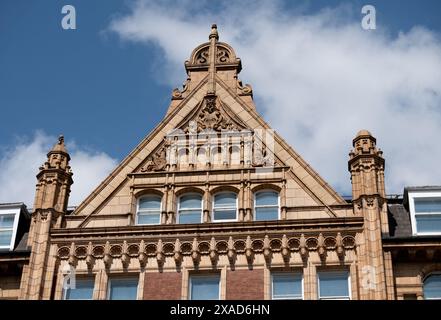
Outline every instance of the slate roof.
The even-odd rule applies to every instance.
[[[412,236],[412,230],[410,218],[410,214],[409,212],[402,203],[388,203],[388,211],[389,233],[389,237],[394,238],[408,238]]]

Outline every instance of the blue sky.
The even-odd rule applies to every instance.
[[[163,117],[169,104],[172,88],[180,86],[186,76],[183,65],[191,50],[178,66],[181,80],[176,82],[177,77],[168,78],[163,72],[176,65],[169,62],[167,49],[152,38],[145,41],[132,41],[119,32],[108,30],[112,22],[131,16],[134,1],[50,1],[0,1],[0,104],[2,112],[0,119],[0,158],[4,163],[11,160],[7,154],[17,150],[16,145],[24,146],[35,138],[36,131],[50,137],[63,133],[76,149],[93,155],[104,154],[116,161],[124,158]],[[387,34],[384,39],[395,39],[401,32],[408,33],[414,26],[422,26],[438,37],[441,31],[441,1],[392,0],[384,1],[287,1],[279,3],[286,17],[315,15],[325,8],[345,7],[346,16],[339,16],[339,19],[356,22],[361,18],[360,9],[365,4],[375,5],[377,12],[377,32]],[[77,13],[77,30],[62,30],[60,23],[62,18],[61,9],[64,4],[74,5]],[[201,6],[207,17],[213,19],[228,2],[204,1]],[[269,102],[265,98],[265,92],[260,92],[256,98],[258,110],[264,114]],[[342,187],[336,179],[319,170],[321,174],[342,192],[348,191],[348,184]],[[0,196],[1,202],[21,200],[10,193]],[[299,152],[306,151],[306,160],[312,160],[314,154],[300,148]],[[206,41],[206,37],[195,36],[195,44]],[[244,71],[247,67],[247,57],[238,52],[243,61]],[[353,134],[347,137],[347,143],[344,148],[349,150]],[[185,22],[191,23],[191,14],[179,18]],[[209,34],[209,21],[201,34]],[[348,180],[347,173],[343,172],[340,177]],[[243,72],[253,80],[252,72]],[[108,168],[116,162],[107,162]],[[43,145],[52,144],[44,139]],[[313,164],[319,163],[319,159],[314,159]],[[292,137],[293,148],[297,149]],[[263,87],[256,82],[257,88]]]

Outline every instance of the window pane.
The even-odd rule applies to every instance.
[[[5,231],[0,231],[0,246],[10,246],[10,244],[12,236],[12,230],[3,230]]]
[[[137,300],[137,295],[138,279],[111,279],[110,282],[110,289],[109,300]]]
[[[348,272],[324,272],[319,274],[319,282],[320,298],[333,297],[339,297],[343,298],[345,297],[349,298],[348,277]]]
[[[422,233],[441,232],[441,215],[421,215],[419,214],[414,217],[416,218],[417,232]]]
[[[256,194],[256,206],[269,205],[278,205],[278,193],[271,191],[268,191],[264,192],[260,192]]]
[[[190,209],[198,208],[202,208],[202,197],[199,195],[185,195],[180,198],[180,208],[192,208]]]
[[[256,208],[255,211],[255,219],[256,221],[271,220],[278,220],[278,207],[266,207],[262,208]]]
[[[273,299],[302,299],[302,277],[300,274],[290,273],[284,274],[273,274],[272,278],[273,280],[272,284],[273,286],[272,290],[273,294]]]
[[[236,211],[235,209],[231,210],[216,210],[215,208],[214,213],[214,220],[235,220],[236,218]]]
[[[438,212],[441,213],[441,198],[415,198],[414,201],[415,206],[415,210],[418,214],[419,213]]]
[[[424,298],[427,299],[441,299],[441,275],[430,275],[424,282]]]
[[[197,223],[201,223],[201,211],[199,210],[191,210],[189,211],[185,211],[179,212],[179,223],[182,224]]]
[[[138,214],[138,219],[137,223],[140,224],[159,224],[160,222],[160,216],[159,212],[156,214]]]
[[[6,215],[0,215],[0,228],[13,228],[14,220],[15,215],[13,214],[8,214]]]
[[[191,277],[191,300],[219,300],[219,283],[220,277],[217,275],[213,276],[195,276]]]
[[[75,284],[75,288],[70,289],[67,289],[65,297],[66,300],[90,300],[93,298],[94,284],[94,280],[92,279],[76,279]]]
[[[148,197],[144,197],[139,200],[139,208],[140,210],[145,209],[155,209],[160,210],[161,203],[161,199],[159,197],[153,196],[146,196]]]
[[[214,206],[217,207],[236,207],[236,194],[232,193],[223,193],[215,195],[214,202]]]

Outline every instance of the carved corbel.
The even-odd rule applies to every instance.
[[[161,239],[159,239],[157,244],[156,253],[156,258],[158,265],[158,267],[162,267],[165,261],[165,257],[163,249],[163,244]]]
[[[282,242],[281,251],[282,256],[285,262],[288,262],[290,258],[290,251],[288,241],[288,239],[285,233],[282,238]]]
[[[139,255],[138,257],[141,268],[143,268],[145,267],[147,263],[147,259],[146,248],[144,240],[141,240],[141,242],[139,248]]]
[[[342,237],[340,232],[338,232],[336,238],[336,251],[337,255],[341,260],[344,256],[344,250],[343,237]]]
[[[212,265],[216,265],[216,264],[218,260],[218,254],[216,246],[216,242],[214,237],[212,237],[210,242],[210,246],[209,253],[210,259],[212,263]]]
[[[72,242],[70,247],[69,254],[68,262],[71,266],[75,267],[77,263],[77,258],[75,252],[75,246],[74,242]]]
[[[268,264],[270,263],[272,257],[272,253],[270,244],[270,240],[268,236],[269,235],[265,235],[264,239],[263,250],[263,254],[265,259]]]
[[[234,242],[232,236],[230,236],[228,242],[228,249],[227,253],[228,259],[231,265],[233,265],[236,256],[236,252],[234,248]]]
[[[317,240],[318,240],[318,253],[321,260],[324,261],[326,258],[326,252],[325,241],[324,237],[322,233],[320,233]]]
[[[174,258],[176,265],[176,266],[180,266],[182,262],[182,255],[181,244],[179,240],[180,239],[176,239],[174,246]]]
[[[300,240],[299,241],[299,245],[300,253],[302,260],[306,260],[308,256],[308,252],[306,244],[306,239],[304,235],[305,234],[301,234]]]
[[[129,266],[130,262],[130,257],[128,253],[128,246],[127,241],[124,240],[123,244],[122,249],[121,261],[124,268],[127,268]]]
[[[104,256],[103,261],[106,268],[109,269],[111,266],[113,259],[111,255],[111,248],[110,243],[111,242],[107,241],[104,247]]]
[[[250,236],[247,236],[246,242],[246,246],[245,251],[246,258],[249,264],[251,264],[253,261],[254,257],[254,253],[252,249],[252,241]]]
[[[86,258],[86,264],[89,269],[92,269],[95,262],[95,258],[93,256],[93,247],[92,242],[89,242],[88,244]]]
[[[193,239],[191,255],[194,265],[198,265],[200,261],[200,253],[199,251],[197,238],[195,238]]]

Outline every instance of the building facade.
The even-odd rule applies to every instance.
[[[68,154],[61,136],[37,175],[37,187],[28,240],[30,251],[29,261],[23,268],[19,299],[293,299],[417,299],[436,297],[441,281],[436,271],[441,271],[440,259],[441,203],[440,188],[421,198],[424,203],[415,205],[416,194],[427,190],[409,189],[405,199],[393,200],[386,197],[384,177],[385,160],[372,135],[363,129],[355,136],[348,163],[352,184],[352,198],[349,202],[332,189],[257,113],[251,86],[242,84],[238,77],[242,64],[231,46],[220,41],[214,24],[208,41],[195,48],[185,66],[188,76],[183,88],[173,90],[171,103],[163,120],[72,213],[66,209],[73,179]],[[431,227],[436,228],[429,233],[412,231]],[[427,210],[415,215],[418,207]]]

